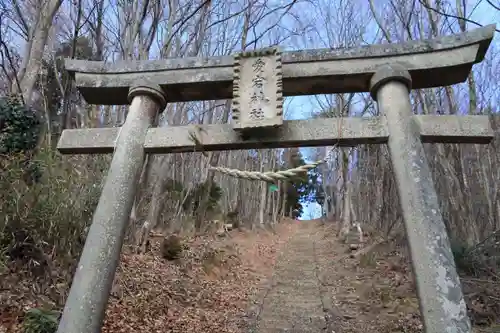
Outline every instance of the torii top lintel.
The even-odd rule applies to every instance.
[[[412,77],[412,88],[417,89],[450,85],[465,81],[473,65],[482,61],[494,35],[495,25],[489,25],[465,33],[446,36],[429,40],[413,41],[401,44],[382,44],[343,49],[321,49],[285,52],[282,55],[283,69],[283,96],[290,96],[354,92],[369,92],[369,80],[380,65],[388,63],[399,63],[409,71]],[[159,60],[133,61],[120,61],[112,63],[67,59],[65,63],[66,69],[75,78],[76,84],[86,101],[91,104],[114,105],[128,104],[128,90],[137,80],[146,78],[150,82],[158,84],[166,91],[169,102],[226,99],[232,98],[233,73],[233,56],[220,56],[204,58],[175,58]]]

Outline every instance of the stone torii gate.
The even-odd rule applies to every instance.
[[[108,105],[131,104],[124,125],[120,128],[75,129],[64,131],[58,144],[59,151],[64,154],[113,153],[113,158],[74,278],[58,329],[58,333],[95,333],[100,332],[138,182],[146,154],[189,152],[198,146],[190,139],[194,126],[154,128],[157,115],[171,102],[217,99],[233,99],[233,124],[202,126],[201,142],[205,151],[266,148],[338,145],[351,146],[362,144],[388,144],[401,202],[425,331],[429,333],[471,333],[471,326],[448,238],[422,142],[488,144],[494,136],[487,116],[413,115],[409,90],[450,85],[465,81],[473,65],[482,61],[493,37],[495,26],[492,25],[465,33],[432,40],[369,46],[340,50],[323,49],[280,53],[276,48],[233,56],[118,62],[113,64],[76,60],[66,60],[66,69],[73,75],[79,90],[88,103]],[[282,120],[282,96],[341,93],[369,92],[378,105],[381,116],[369,118],[341,118],[286,121]]]

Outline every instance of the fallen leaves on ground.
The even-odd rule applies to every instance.
[[[419,304],[409,255],[406,247],[389,242],[383,242],[365,252],[361,249],[360,255],[350,255],[349,246],[339,242],[335,235],[335,230],[330,226],[326,226],[322,228],[325,235],[322,246],[329,259],[324,259],[321,271],[323,282],[327,287],[342,319],[341,329],[342,333],[356,333],[365,331],[386,333],[399,332],[418,333],[423,332],[423,325],[419,309]],[[498,281],[467,278],[462,276],[461,280],[474,332],[498,332],[498,314],[500,310],[498,299]],[[366,248],[370,248],[370,243],[376,242],[368,238]]]
[[[153,244],[153,251],[143,255],[124,249],[113,286],[102,332],[142,332],[228,332],[240,332],[249,300],[259,287],[262,281],[271,275],[275,260],[281,248],[296,231],[297,222],[292,219],[275,227],[275,231],[232,231],[228,237],[200,236],[184,240],[185,249],[181,258],[175,261],[167,261],[160,256],[158,244]],[[47,305],[54,306],[58,303],[51,294],[66,295],[69,287],[68,281],[38,289],[34,288],[33,280],[26,279],[26,273],[9,271],[2,275],[0,286],[0,332],[21,333],[21,324],[25,311],[30,308]],[[49,292],[56,288],[64,288],[54,293]]]
[[[127,254],[123,255],[108,308],[103,333],[140,331],[149,332],[239,332],[247,309],[247,302],[265,278],[271,274],[273,264],[281,247],[295,231],[296,223],[287,223],[278,226],[276,233],[264,231],[242,233],[235,230],[230,238],[197,237],[186,241],[187,249],[182,258],[174,262],[165,261],[157,251],[146,255]]]
[[[261,230],[250,232],[232,231],[229,238],[202,236],[183,240],[186,247],[181,258],[175,261],[167,261],[160,256],[159,244],[154,244],[152,252],[145,255],[132,254],[125,249],[115,280],[102,333],[111,333],[143,331],[148,332],[242,333],[249,304],[266,280],[271,276],[275,261],[285,243],[297,232],[298,222],[290,221],[277,226],[275,232]],[[418,308],[418,302],[408,254],[400,247],[385,243],[357,256],[348,255],[348,244],[339,243],[332,226],[321,228],[325,235],[317,245],[319,278],[331,297],[336,308],[336,322],[343,333],[374,332],[422,332],[423,328]],[[8,271],[0,275],[0,332],[21,332],[20,323],[27,309],[48,304],[62,304],[62,300],[55,300],[68,292],[68,281],[55,281],[52,285],[34,284],[32,280],[23,280],[21,272]],[[467,278],[462,280],[470,313],[477,326],[483,320],[482,327],[476,326],[477,332],[496,332],[487,326],[493,313],[498,313],[498,302],[492,302],[496,295],[489,295],[498,288],[498,282]]]

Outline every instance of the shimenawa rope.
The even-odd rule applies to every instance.
[[[313,169],[326,162],[330,159],[331,155],[337,146],[334,146],[328,153],[325,158],[317,161],[294,168],[281,171],[271,172],[247,171],[209,165],[209,171],[215,171],[234,177],[251,180],[258,180],[275,183],[278,180],[289,180],[301,174]],[[195,125],[195,131],[189,131],[190,140],[195,144],[194,152],[201,152],[206,158],[208,155],[203,149],[203,144],[199,137],[204,130],[201,126]]]

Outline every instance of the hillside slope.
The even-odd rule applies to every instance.
[[[405,249],[392,244],[381,244],[368,251],[361,250],[353,255],[348,244],[340,242],[332,225],[324,225],[320,220],[306,221],[288,220],[275,228],[274,232],[261,230],[251,232],[232,231],[228,237],[197,237],[185,240],[185,248],[179,260],[168,261],[161,257],[158,244],[154,244],[151,252],[145,255],[136,255],[125,249],[115,281],[102,332],[190,332],[267,333],[290,332],[314,333],[325,332],[348,333],[373,332],[423,332],[411,269]],[[26,309],[48,305],[60,309],[69,286],[67,282],[56,283],[43,289],[33,289],[34,283],[19,272],[11,271],[0,276],[0,332],[22,332],[22,322]],[[497,315],[500,311],[498,302],[485,302],[485,289],[496,290],[497,286],[483,281],[480,289],[476,280],[463,278],[463,283],[476,332],[500,332]]]

